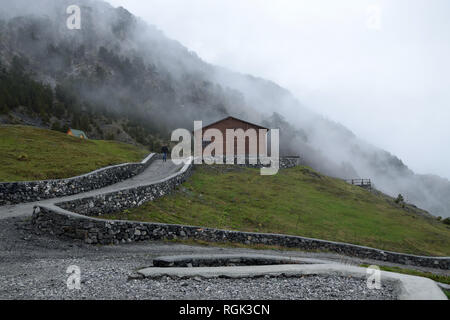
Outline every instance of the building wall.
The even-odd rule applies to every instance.
[[[245,141],[235,138],[234,145],[234,155],[250,155],[255,156],[259,154],[266,154],[267,146],[267,129],[262,129],[259,127],[233,118],[229,118],[222,121],[203,128],[202,130],[203,136],[208,129],[217,129],[222,132],[223,140],[221,144],[220,141],[216,141],[219,149],[222,145],[223,154],[225,155],[227,146],[226,137],[226,130],[230,129],[234,130],[239,129],[246,131],[249,129],[254,129],[256,132],[256,148],[250,148],[249,139],[248,137],[244,137]],[[260,145],[260,140],[259,133],[260,129],[264,131],[263,140],[261,140],[261,148]],[[242,142],[244,146],[245,144],[245,149],[238,150],[238,144]],[[203,148],[204,149],[206,148],[205,144]]]

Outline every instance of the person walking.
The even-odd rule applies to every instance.
[[[167,155],[169,152],[169,148],[167,146],[163,146],[161,150],[161,151],[163,155],[163,162],[166,162],[167,160]]]

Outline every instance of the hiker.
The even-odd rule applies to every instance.
[[[161,151],[163,154],[163,162],[166,162],[167,160],[167,155],[169,152],[169,150],[167,146],[163,146],[161,150]]]

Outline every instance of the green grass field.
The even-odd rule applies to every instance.
[[[147,155],[149,151],[128,144],[112,141],[85,140],[69,136],[63,133],[27,126],[0,126],[0,181],[22,181],[66,178],[86,173],[105,166],[122,163],[140,161]]]
[[[447,297],[449,300],[450,298],[450,290],[444,289],[442,289],[442,290]]]
[[[417,276],[424,277],[428,278],[432,280],[446,284],[450,284],[450,276],[445,275],[437,274],[410,269],[401,268],[397,267],[383,266],[379,266],[380,270],[398,273]],[[361,265],[361,267],[365,267],[365,268],[369,267],[369,265],[365,264]]]
[[[364,245],[381,249],[414,254],[446,256],[450,256],[450,228],[435,219],[415,213],[413,207],[402,208],[394,203],[392,199],[381,194],[374,194],[359,187],[350,185],[340,180],[321,175],[306,167],[298,167],[280,171],[276,176],[261,176],[256,169],[219,166],[209,167],[204,166],[196,168],[194,175],[173,194],[149,203],[135,209],[102,217],[107,218],[192,225],[234,230],[288,234]]]

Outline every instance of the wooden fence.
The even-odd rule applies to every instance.
[[[371,179],[346,179],[345,181],[350,184],[366,188],[370,189],[372,188]]]

